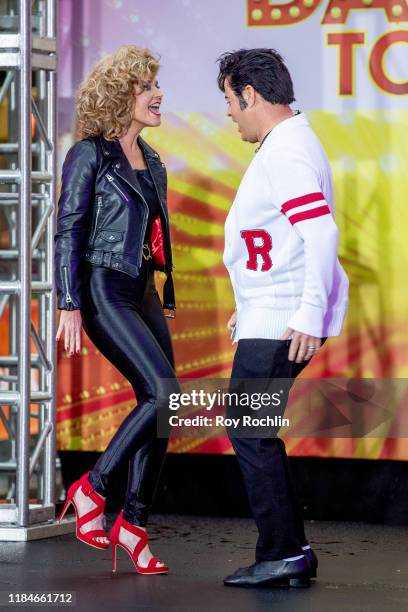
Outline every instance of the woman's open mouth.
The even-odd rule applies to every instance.
[[[156,116],[161,116],[160,109],[160,105],[158,104],[153,104],[155,105],[150,105],[148,108],[151,113]]]

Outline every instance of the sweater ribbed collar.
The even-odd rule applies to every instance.
[[[255,150],[255,154],[259,151],[267,139],[269,140],[273,137],[273,139],[276,135],[286,131],[296,126],[302,125],[308,125],[307,119],[303,112],[296,110],[292,116],[287,118],[283,120],[279,123],[266,134],[262,140],[259,145]]]

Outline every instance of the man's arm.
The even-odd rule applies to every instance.
[[[333,218],[326,204],[327,212],[322,211],[315,217],[308,217],[301,221],[293,220],[294,227],[301,237],[304,244],[305,269],[304,284],[299,308],[292,317],[289,322],[290,327],[300,332],[317,337],[323,337],[323,324],[328,304],[328,297],[332,289],[337,258],[338,230]],[[317,211],[318,207],[310,210]],[[292,224],[291,217],[288,218]]]
[[[331,212],[323,194],[316,170],[303,159],[293,154],[289,151],[269,159],[266,170],[274,196],[274,203],[287,218],[304,243],[305,271],[303,289],[299,307],[289,322],[289,329],[307,337],[298,339],[297,344],[302,345],[302,349],[311,346],[318,348],[314,339],[323,337],[323,323],[327,311],[329,295],[332,289],[337,258],[338,230]]]

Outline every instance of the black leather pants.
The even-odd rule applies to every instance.
[[[168,405],[161,405],[161,379],[174,379],[174,388],[178,390],[174,372],[174,361],[171,340],[159,297],[154,284],[154,273],[150,261],[143,260],[143,264],[138,278],[133,278],[122,272],[85,263],[81,315],[85,332],[94,344],[131,384],[137,398],[137,405],[124,420],[90,474],[89,479],[95,490],[105,497],[109,494],[109,481],[116,471],[128,467],[128,485],[124,510],[124,519],[141,527],[146,525],[149,511],[166,452],[168,438],[156,438],[158,410],[168,410]]]

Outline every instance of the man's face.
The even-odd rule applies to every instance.
[[[227,115],[231,117],[232,121],[238,125],[238,130],[241,135],[242,140],[250,142],[257,142],[256,134],[254,132],[251,117],[251,112],[248,107],[242,110],[240,106],[240,100],[229,85],[228,78],[226,78],[224,82],[224,92],[227,103]]]

